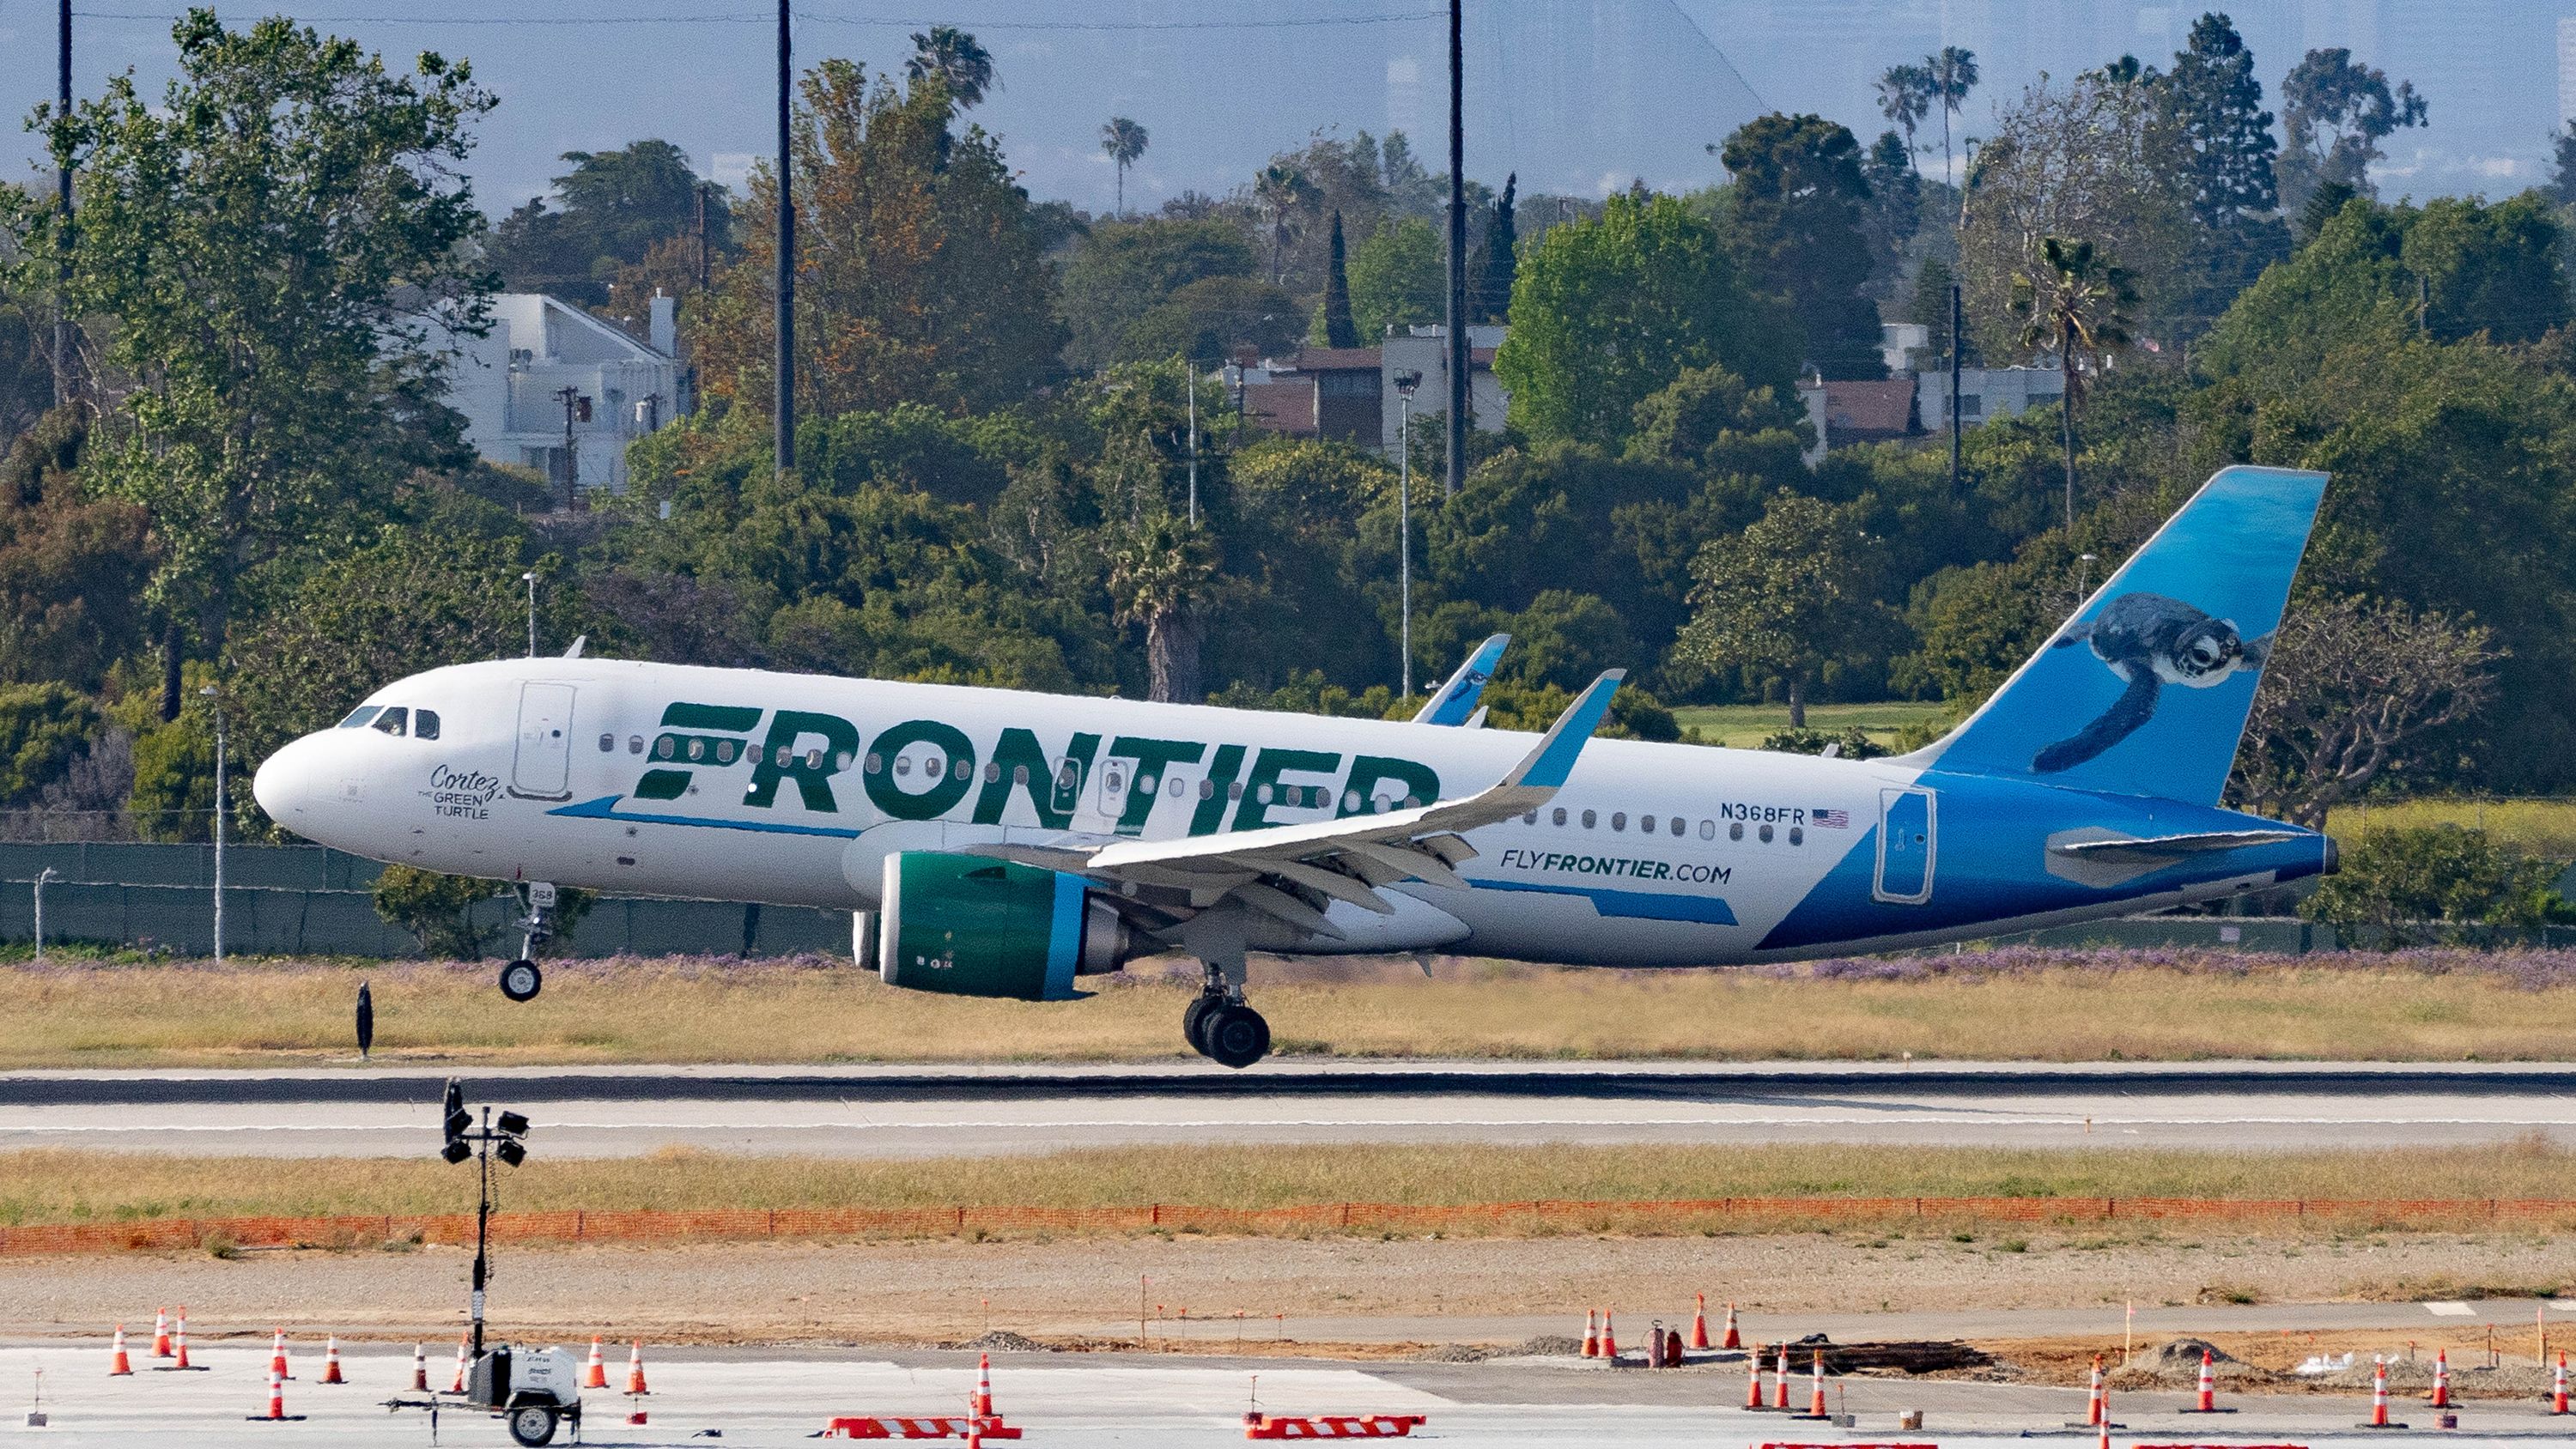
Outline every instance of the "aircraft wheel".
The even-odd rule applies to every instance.
[[[1264,1058],[1271,1048],[1271,1033],[1265,1019],[1254,1009],[1238,1003],[1225,1003],[1210,1015],[1202,1030],[1206,1054],[1222,1065],[1238,1069],[1249,1067]]]
[[[538,996],[542,988],[542,972],[535,961],[523,958],[509,963],[502,968],[499,978],[500,989],[506,998],[514,1002],[526,1002]]]
[[[1183,1032],[1186,1041],[1203,1056],[1210,1053],[1204,1035],[1205,1028],[1213,1013],[1225,1005],[1224,997],[1204,994],[1194,999],[1185,1011],[1183,1021]]]

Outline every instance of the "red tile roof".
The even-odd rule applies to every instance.
[[[1915,381],[1910,377],[1886,380],[1829,380],[1825,382],[1825,414],[1829,440],[1834,443],[1888,439],[1906,436],[1916,429],[1913,413]]]

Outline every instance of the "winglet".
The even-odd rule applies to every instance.
[[[1531,754],[1503,780],[1501,785],[1553,790],[1563,785],[1578,757],[1607,714],[1616,689],[1624,678],[1624,670],[1615,669],[1604,672],[1580,694],[1549,730]]]
[[[1413,718],[1414,723],[1459,727],[1468,720],[1486,683],[1492,678],[1511,640],[1509,633],[1498,633],[1485,640],[1433,695]]]

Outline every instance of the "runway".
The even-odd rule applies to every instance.
[[[2197,1063],[2176,1065],[1507,1063],[1275,1063],[1241,1074],[1206,1065],[769,1068],[719,1067],[534,1068],[461,1071],[469,1098],[525,1111],[550,1155],[610,1157],[680,1146],[726,1151],[860,1157],[926,1157],[1157,1143],[1874,1143],[2032,1147],[2217,1147],[2259,1149],[2466,1144],[2535,1136],[2576,1143],[2576,1064]],[[354,1065],[291,1071],[29,1072],[0,1076],[0,1146],[263,1156],[416,1155],[431,1141],[445,1069]]]

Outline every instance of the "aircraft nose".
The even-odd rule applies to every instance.
[[[254,798],[271,820],[291,827],[308,816],[318,783],[315,757],[319,748],[314,736],[305,736],[290,742],[270,756],[257,770],[252,783]]]

